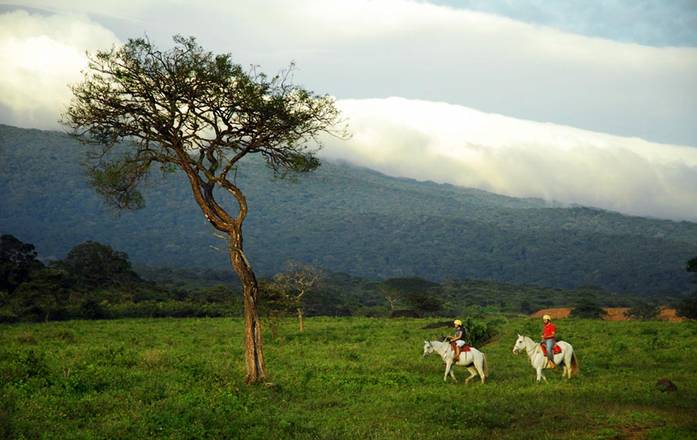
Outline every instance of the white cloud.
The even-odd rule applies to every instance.
[[[556,123],[627,136],[636,136],[655,141],[697,146],[697,131],[692,116],[697,113],[697,48],[658,48],[583,36],[493,15],[407,0],[296,0],[289,2],[280,0],[196,1],[175,0],[99,2],[82,0],[26,0],[25,4],[57,10],[90,13],[98,21],[107,16],[120,18],[119,37],[148,35],[159,44],[169,44],[172,33],[197,35],[205,47],[218,52],[230,52],[241,64],[259,64],[270,74],[295,60],[299,68],[296,76],[305,86],[343,98],[380,98],[395,96],[453,103],[519,118]]]
[[[85,50],[105,49],[118,42],[113,33],[84,17],[55,15],[48,16],[32,15],[23,11],[16,11],[0,15],[0,107],[5,109],[3,122],[24,127],[56,128],[59,111],[70,99],[70,91],[67,85],[80,79],[80,71],[86,67]]]
[[[330,140],[326,155],[373,167],[391,174],[475,187],[515,196],[535,196],[617,210],[625,213],[697,220],[697,149],[649,142],[639,138],[697,146],[697,128],[693,122],[697,109],[697,48],[656,48],[582,36],[491,15],[405,0],[367,1],[296,0],[291,4],[277,0],[218,2],[207,0],[93,2],[85,0],[26,0],[25,4],[59,12],[54,15],[32,15],[18,11],[0,15],[0,121],[20,126],[55,127],[59,112],[71,93],[65,84],[77,81],[85,64],[84,51],[107,48],[118,41],[116,35],[135,38],[146,33],[159,45],[168,45],[172,34],[197,35],[204,47],[217,52],[230,52],[241,64],[256,63],[270,74],[295,59],[299,67],[295,80],[310,88],[342,98],[385,98],[399,95],[409,99],[343,99],[340,104],[350,119],[354,138],[343,147]],[[621,137],[575,129],[570,126],[629,136]]]
[[[535,197],[614,210],[628,214],[697,221],[697,149],[684,146],[651,143],[638,138],[621,137],[552,124],[545,124],[486,113],[460,106],[437,102],[390,98],[362,100],[343,100],[338,103],[349,121],[353,137],[346,143],[327,137],[323,156],[377,169],[391,175],[478,188],[517,197]]]

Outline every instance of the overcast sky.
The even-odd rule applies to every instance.
[[[664,218],[697,220],[697,0],[656,1],[615,0],[606,2],[519,0],[368,1],[364,0],[145,1],[29,0],[21,3],[0,1],[0,122],[24,127],[57,128],[57,116],[70,97],[66,84],[78,80],[85,53],[146,34],[160,46],[171,46],[171,34],[195,35],[206,49],[229,53],[241,64],[255,64],[271,74],[295,60],[298,69],[294,80],[311,89],[336,96],[355,136],[348,142],[329,141],[322,154],[378,169],[389,174],[471,186],[510,195],[539,197]]]

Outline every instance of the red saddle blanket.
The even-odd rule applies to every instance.
[[[469,352],[471,348],[471,346],[466,344],[461,347],[460,348],[460,352]],[[452,350],[455,351],[456,347],[456,343],[453,341],[454,342],[450,342]]]
[[[559,345],[555,343],[555,344],[553,347],[553,354],[556,354],[561,353],[561,349]],[[546,357],[547,355],[547,350],[546,345],[545,343],[541,343],[540,345],[543,352]]]

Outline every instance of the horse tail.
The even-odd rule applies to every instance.
[[[578,374],[580,369],[579,365],[575,352],[572,352],[571,363],[572,375],[577,376]]]
[[[483,360],[483,364],[482,366],[485,379],[486,378],[489,376],[488,365],[486,356],[483,352],[482,354]]]

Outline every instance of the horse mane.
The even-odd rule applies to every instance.
[[[529,339],[532,343],[537,344],[534,339],[526,335],[522,335],[520,336],[524,336],[523,337],[526,342],[526,344]]]
[[[436,340],[432,340],[428,342],[433,346],[442,347],[448,347],[449,345],[449,343],[444,341]]]
[[[531,344],[536,346],[539,345],[535,340],[530,337],[526,335],[519,334],[519,336],[523,338],[524,343],[526,347]]]

